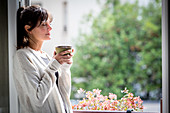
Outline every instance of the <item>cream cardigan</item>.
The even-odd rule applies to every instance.
[[[50,60],[50,61],[47,65],[36,51],[28,47],[26,48],[17,50],[17,51],[14,56],[14,72],[13,72],[15,84],[19,99],[20,105],[20,112],[23,113],[65,113],[64,104],[67,111],[67,113],[72,113],[72,109],[70,101],[71,81],[70,65],[66,64],[61,65],[57,60],[53,59],[52,59],[47,55]],[[56,71],[58,71],[60,77],[56,78],[55,74]],[[58,86],[57,88],[56,82],[57,78],[58,80]]]

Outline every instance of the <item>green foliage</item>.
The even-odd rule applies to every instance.
[[[107,0],[98,16],[94,16],[91,12],[84,20],[84,24],[93,23],[90,27],[91,32],[89,33],[80,32],[76,46],[76,53],[74,57],[74,63],[71,69],[72,73],[72,78],[79,77],[86,77],[86,82],[81,83],[77,83],[73,81],[72,85],[75,89],[72,94],[72,98],[74,98],[74,94],[76,90],[80,87],[87,90],[91,90],[97,88],[101,89],[104,95],[105,95],[111,92],[117,94],[119,99],[122,96],[120,90],[126,87],[134,93],[144,99],[159,99],[161,96],[161,72],[162,74],[161,65],[161,5],[159,0],[153,1],[146,6],[139,6],[137,2],[131,4],[129,3],[121,4],[116,0]],[[149,94],[151,93],[155,93],[155,97]]]

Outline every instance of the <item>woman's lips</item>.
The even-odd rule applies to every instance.
[[[45,34],[48,35],[50,35],[50,33]]]

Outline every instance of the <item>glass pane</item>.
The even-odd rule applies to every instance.
[[[162,68],[161,36],[161,0],[112,0],[88,0],[82,1],[78,0],[63,0],[51,2],[41,1],[38,4],[47,9],[51,12],[54,18],[52,25],[53,29],[51,34],[52,40],[44,44],[43,48],[48,54],[52,56],[54,49],[56,45],[66,44],[73,45],[75,49],[74,63],[72,67],[72,92],[71,99],[83,99],[76,91],[80,88],[84,88],[87,92],[97,88],[101,89],[103,95],[107,95],[111,93],[117,94],[119,100],[123,95],[121,92],[125,87],[136,96],[140,96],[143,101],[144,107],[144,111],[160,111],[160,100],[162,96],[162,74],[161,66]],[[66,23],[67,25],[67,34],[62,30]],[[32,4],[37,4],[37,0],[32,0]],[[63,4],[67,1],[67,9]]]

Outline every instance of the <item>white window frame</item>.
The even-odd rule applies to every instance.
[[[19,6],[19,0],[8,0],[8,38],[9,39],[8,42],[9,47],[8,51],[9,55],[8,57],[9,61],[9,81],[10,103],[10,113],[19,113],[18,110],[18,104],[17,93],[16,93],[14,85],[12,76],[13,62],[13,54],[15,53],[16,49],[15,50],[16,44],[16,13],[17,9]],[[162,101],[162,113],[169,113],[169,69],[168,71],[169,65],[169,56],[170,58],[169,51],[169,43],[168,36],[169,38],[168,27],[168,0],[162,0]]]

